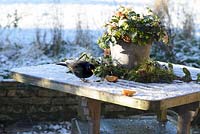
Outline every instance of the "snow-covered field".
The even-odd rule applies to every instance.
[[[24,43],[30,42],[33,38],[35,34],[35,29],[38,28],[42,30],[47,30],[52,28],[59,23],[62,27],[65,33],[64,36],[70,40],[72,40],[74,36],[78,21],[81,21],[81,25],[82,29],[97,31],[97,32],[102,31],[102,27],[106,21],[116,9],[120,5],[127,5],[131,7],[134,7],[136,11],[142,11],[151,4],[150,1],[152,0],[148,0],[144,2],[136,1],[132,2],[128,2],[128,0],[118,0],[114,1],[110,0],[90,0],[86,1],[79,0],[75,1],[67,0],[59,0],[54,0],[54,2],[51,0],[44,0],[40,2],[32,0],[33,2],[23,0],[19,0],[16,2],[0,2],[0,7],[1,11],[0,18],[1,18],[0,23],[4,27],[8,22],[8,14],[13,15],[17,10],[17,14],[20,19],[18,23],[18,29],[16,30],[12,29],[12,31],[5,31],[5,37],[9,33],[10,38],[14,41],[18,41],[23,40]]]

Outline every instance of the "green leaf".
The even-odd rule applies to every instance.
[[[118,43],[117,42],[116,38],[112,36],[110,40],[112,41],[110,43],[114,44]]]
[[[185,82],[189,82],[193,80],[192,79],[190,72],[187,68],[185,68],[184,66],[183,71],[185,75],[185,77],[184,75],[181,79]]]
[[[125,22],[121,25],[123,26],[123,30],[129,30],[129,25]]]
[[[200,73],[198,73],[197,76],[197,82],[200,82]]]
[[[173,70],[173,64],[169,63],[168,64],[168,68],[171,70]]]
[[[183,69],[183,73],[184,72],[186,76],[190,76],[191,75],[189,70],[188,69],[184,67]]]
[[[122,34],[120,31],[116,31],[113,33],[113,37],[114,36],[118,38],[120,38]]]
[[[134,41],[134,40],[137,36],[137,32],[133,33],[131,36],[131,40]]]
[[[119,21],[118,18],[114,18],[114,16],[111,20],[111,22],[119,23],[117,22]]]

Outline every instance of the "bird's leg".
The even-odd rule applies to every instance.
[[[67,70],[66,73],[74,73],[70,70]]]
[[[86,83],[90,82],[84,78],[80,78],[83,82],[88,82]]]

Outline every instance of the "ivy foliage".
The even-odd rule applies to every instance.
[[[198,74],[197,75],[197,82],[200,82],[200,73]]]
[[[152,60],[148,60],[143,63],[140,65],[132,69],[129,69],[125,68],[115,61],[113,61],[111,57],[101,57],[99,58],[88,58],[87,60],[93,64],[94,64],[96,68],[94,72],[95,75],[99,77],[104,78],[108,75],[112,75],[116,76],[121,79],[129,80],[139,82],[147,83],[156,82],[163,83],[163,82],[167,83],[171,83],[176,77],[173,72],[173,70],[170,66],[172,65],[170,63],[168,66],[162,65],[161,65],[157,62]]]
[[[175,80],[181,80],[179,81],[189,82],[193,81],[200,82],[200,72],[197,76],[197,80],[192,80],[191,74],[189,70],[188,69],[184,67],[182,70],[185,75],[182,77],[180,77],[174,74],[173,69],[173,65],[169,62],[168,65],[163,65],[156,61],[150,59],[145,61],[136,67],[132,69],[128,69],[124,67],[116,61],[112,60],[111,56],[101,57],[96,58],[84,53],[84,54],[80,56],[78,60],[85,60],[91,63],[95,66],[94,74],[99,77],[103,79],[107,76],[117,76],[118,78],[133,81],[145,83],[171,83]]]
[[[169,42],[168,41],[168,36],[163,24],[161,22],[160,18],[149,8],[147,8],[147,14],[145,15],[140,14],[136,13],[133,9],[121,6],[111,18],[105,25],[106,30],[103,34],[98,40],[97,43],[99,44],[100,48],[105,49],[110,47],[110,45],[117,44],[119,40],[127,43],[131,43],[139,45],[145,45],[150,44],[155,41],[162,41],[165,43]]]
[[[190,71],[186,68],[184,66],[183,71],[184,75],[185,74],[181,79],[182,79],[182,81],[188,82],[192,81],[192,79]]]

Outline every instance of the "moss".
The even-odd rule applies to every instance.
[[[146,61],[140,65],[132,69],[127,69],[118,64],[114,61],[112,61],[111,57],[103,57],[105,58],[93,59],[89,59],[89,61],[93,63],[96,67],[95,72],[94,72],[96,76],[105,78],[104,77],[107,75],[111,75],[118,76],[119,78],[128,80],[146,83],[153,82],[165,82],[169,83],[173,81],[176,78],[173,72],[172,67],[169,66],[169,67],[162,65],[161,66],[158,62],[150,60]]]
[[[157,82],[165,82],[169,83],[173,81],[176,78],[173,72],[173,70],[166,66],[162,65],[155,61],[150,61],[150,60],[143,63],[137,68],[130,71],[127,77],[128,80],[132,80],[134,81],[146,83]]]

